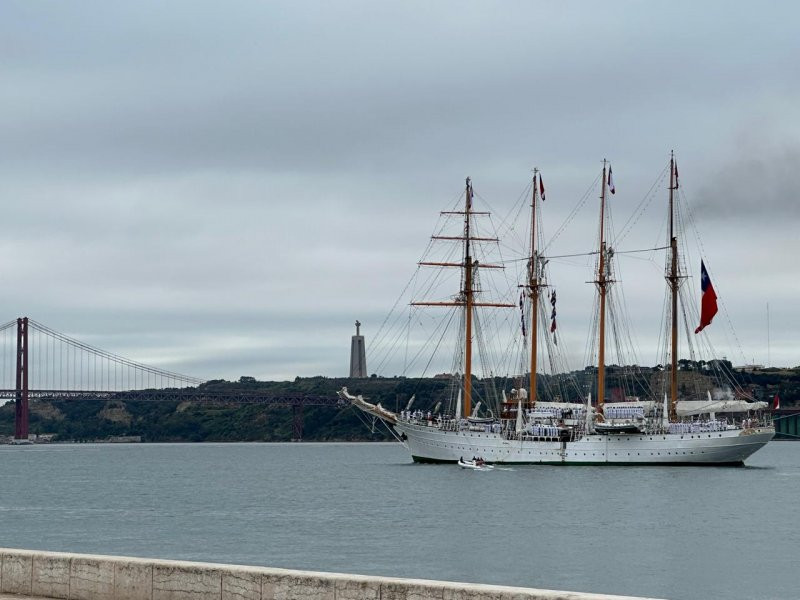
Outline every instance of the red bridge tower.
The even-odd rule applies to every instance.
[[[16,369],[16,390],[15,423],[15,440],[27,442],[29,438],[28,403],[28,317],[17,318],[17,346]]]

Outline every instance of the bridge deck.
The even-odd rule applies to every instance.
[[[256,404],[267,404],[287,406],[303,405],[332,406],[345,404],[336,396],[307,395],[303,394],[279,394],[264,392],[243,391],[239,392],[220,392],[201,390],[194,388],[178,388],[177,389],[109,390],[28,390],[28,399],[57,401],[90,399],[103,400],[160,401],[188,401],[210,403],[228,402]],[[0,399],[16,399],[18,393],[16,389],[0,389]]]

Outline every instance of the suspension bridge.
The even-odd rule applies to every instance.
[[[255,390],[219,391],[204,388],[204,380],[143,364],[89,345],[50,328],[28,317],[22,317],[0,325],[0,401],[14,400],[15,404],[15,443],[26,443],[29,439],[29,401],[77,400],[94,399],[102,401],[120,400],[155,401],[189,401],[203,403],[220,403],[260,404],[291,407],[293,415],[293,440],[301,441],[303,434],[303,410],[305,406],[337,406],[342,403],[337,397],[299,394],[272,394]]]

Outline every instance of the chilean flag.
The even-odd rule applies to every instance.
[[[539,176],[539,180],[540,196],[543,202],[544,200],[545,202],[545,190],[541,176],[540,174]]]
[[[712,322],[712,320],[718,311],[717,301],[717,297],[712,285],[708,274],[702,260],[701,261],[701,288],[702,292],[701,305],[701,313],[700,324],[695,331],[695,335]]]

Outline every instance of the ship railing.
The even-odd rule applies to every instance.
[[[571,442],[582,437],[585,433],[584,429],[580,427],[565,429],[554,428],[541,428],[537,429],[527,428],[523,431],[517,432],[513,429],[509,428],[503,431],[503,436],[506,440],[513,441],[544,441],[557,442],[564,441]]]
[[[604,416],[609,419],[644,419],[645,415],[644,407],[639,406],[635,406],[633,407],[606,407],[604,410]]]
[[[761,413],[754,416],[746,417],[741,420],[740,427],[736,427],[741,429],[764,428],[770,428],[774,426],[771,415],[762,413]]]
[[[436,426],[443,431],[461,431],[466,430],[467,427],[466,420],[462,419],[455,419],[451,417],[446,417],[436,422]]]
[[[729,419],[725,418],[705,419],[695,419],[669,423],[668,428],[663,428],[669,433],[701,433],[720,432],[728,430],[743,430],[747,429],[768,427],[773,426],[767,415],[756,415]]]
[[[537,407],[532,410],[528,409],[524,411],[527,419],[535,419],[554,418],[558,419],[565,418],[580,418],[585,417],[586,409],[584,405],[579,404],[575,404],[568,407]]]
[[[398,420],[405,423],[416,425],[441,428],[445,428],[448,422],[454,420],[450,417],[423,411],[404,411],[399,412],[397,416]]]
[[[670,423],[668,429],[669,433],[678,433],[682,434],[693,433],[703,433],[724,431],[728,429],[728,422],[724,419],[719,420],[715,419],[713,420],[698,420],[694,421]]]

